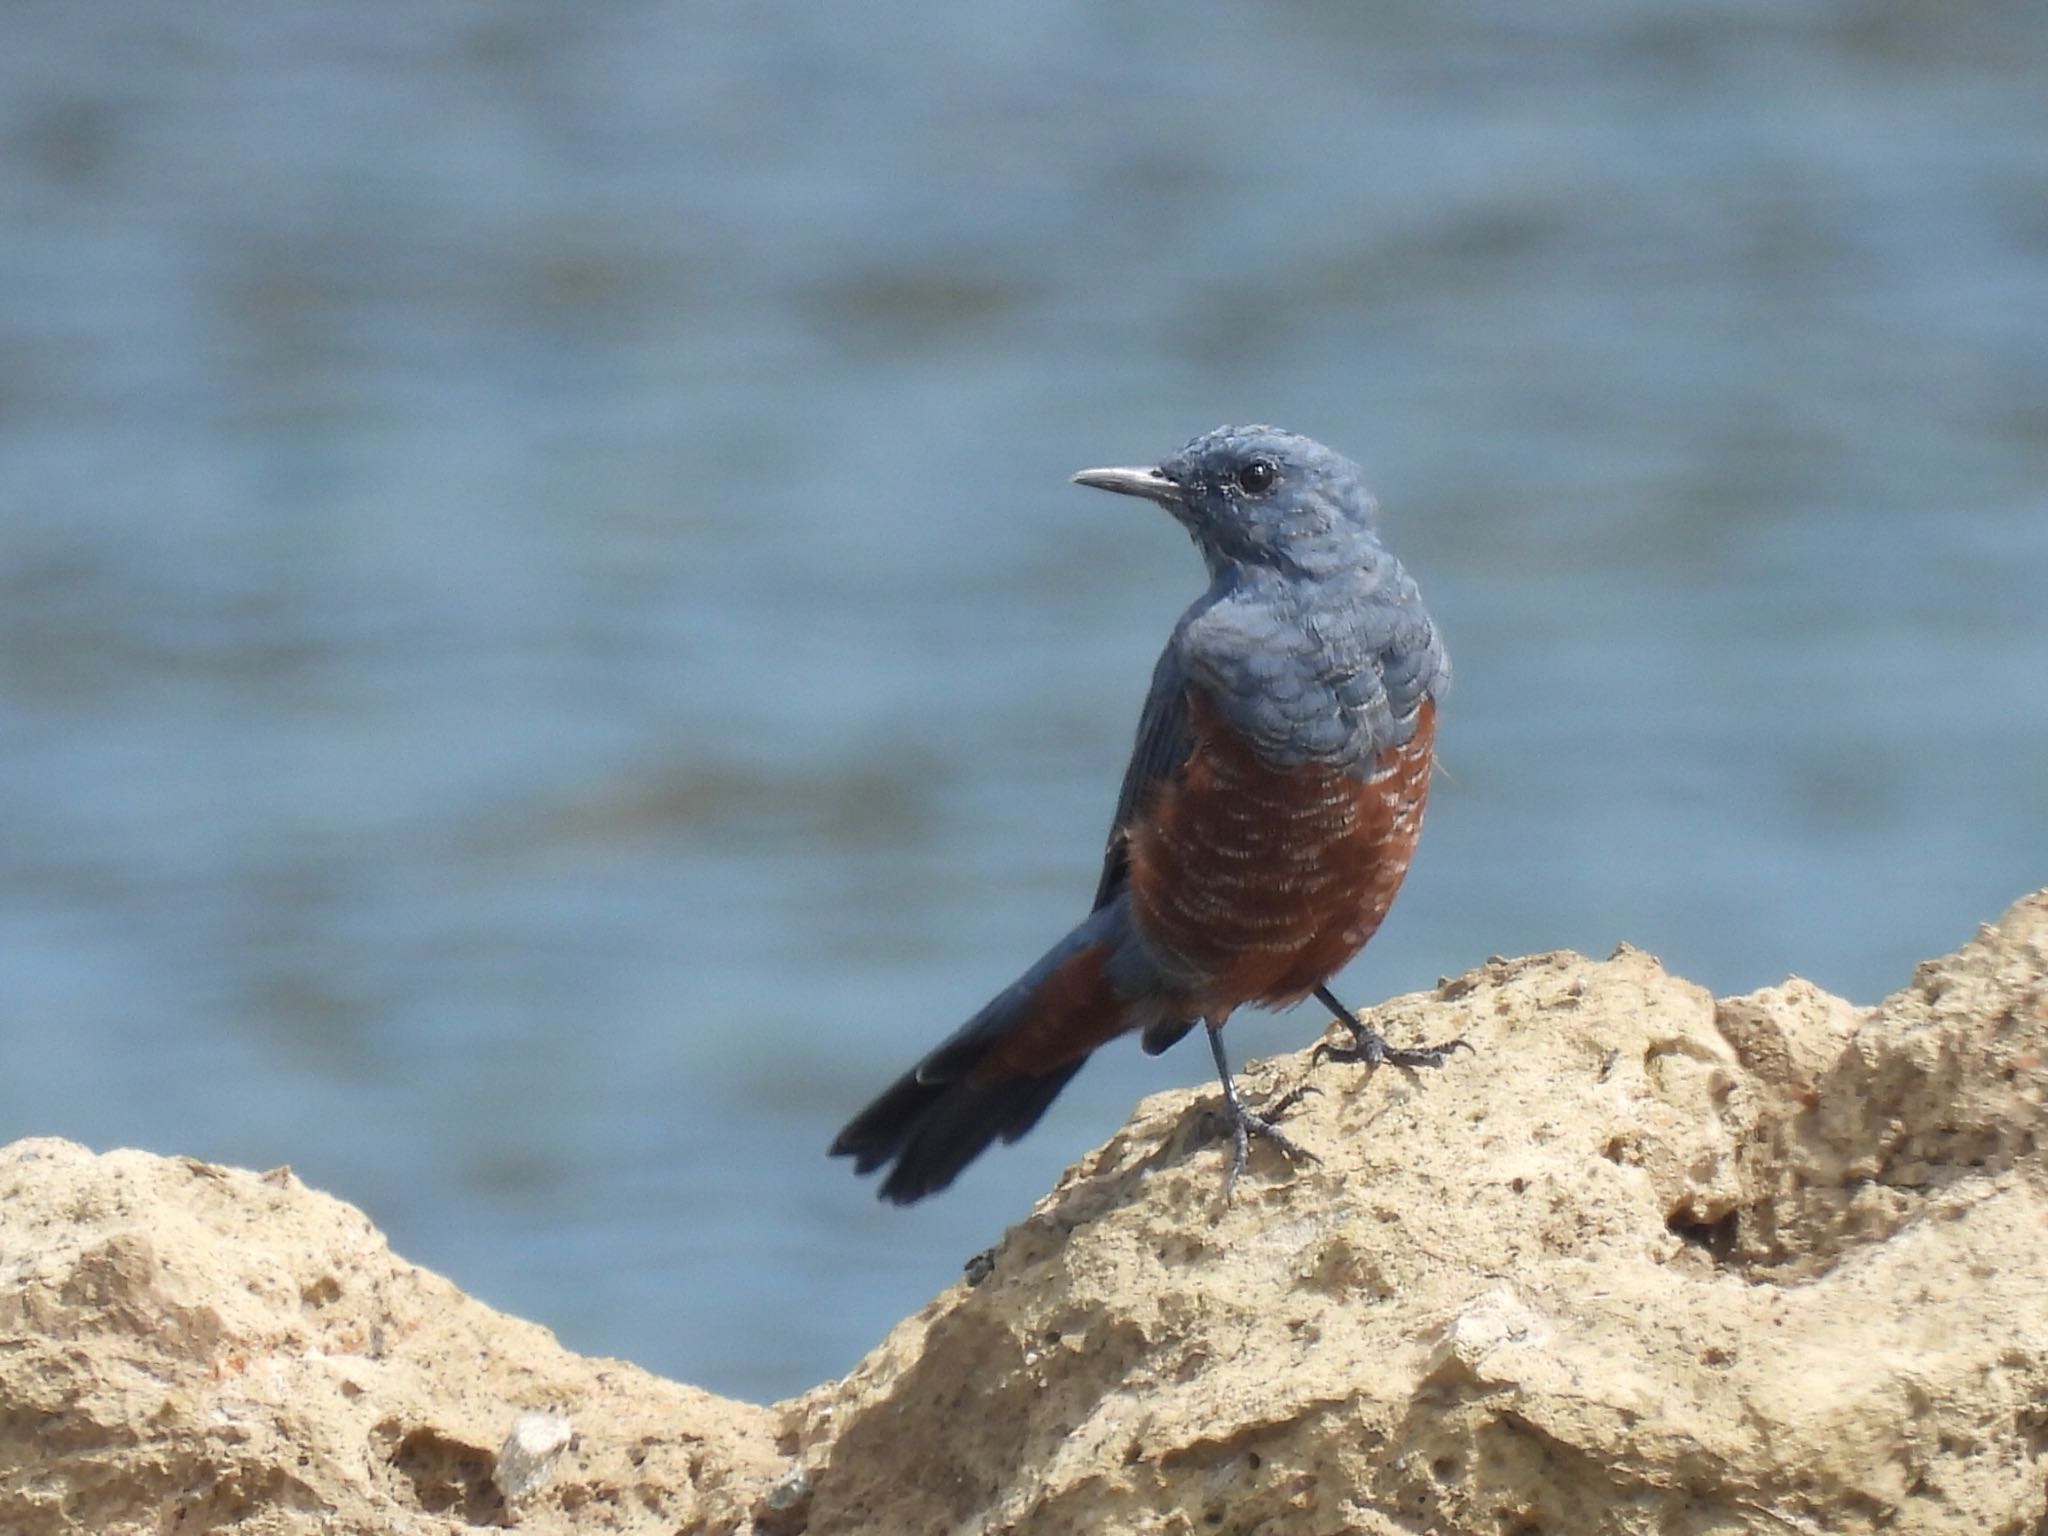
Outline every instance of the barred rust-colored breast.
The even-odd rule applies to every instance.
[[[1190,714],[1196,741],[1187,766],[1130,834],[1130,881],[1134,915],[1142,935],[1204,977],[1190,1008],[1218,1021],[1241,1003],[1283,1005],[1300,1000],[1355,956],[1383,920],[1407,871],[1420,831],[1432,768],[1435,715],[1434,699],[1424,699],[1410,741],[1382,752],[1363,781],[1337,768],[1315,765],[1280,771],[1265,766],[1198,697]]]

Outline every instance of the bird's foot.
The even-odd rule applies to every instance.
[[[1353,1038],[1350,1046],[1341,1046],[1319,1041],[1314,1054],[1338,1061],[1363,1062],[1374,1069],[1383,1064],[1405,1067],[1441,1068],[1459,1048],[1476,1055],[1476,1050],[1469,1042],[1461,1038],[1423,1047],[1393,1047],[1371,1026],[1354,1017],[1340,1016],[1338,1021],[1349,1029]]]
[[[1225,1112],[1231,1123],[1233,1146],[1231,1161],[1223,1182],[1223,1199],[1226,1204],[1230,1201],[1236,1184],[1247,1164],[1251,1139],[1255,1136],[1271,1143],[1289,1159],[1320,1163],[1321,1159],[1283,1133],[1276,1123],[1282,1115],[1309,1094],[1321,1091],[1307,1084],[1291,1090],[1270,1104],[1262,1115],[1247,1109],[1233,1092],[1226,1095]]]
[[[1322,1089],[1310,1083],[1301,1083],[1268,1103],[1263,1110],[1264,1118],[1270,1121],[1276,1121],[1310,1095],[1321,1095]]]

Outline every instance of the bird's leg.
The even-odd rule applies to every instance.
[[[1289,1157],[1315,1162],[1321,1160],[1285,1136],[1270,1119],[1251,1112],[1243,1104],[1229,1069],[1222,1042],[1220,1024],[1211,1023],[1205,1025],[1222,1088],[1226,1114],[1231,1123],[1233,1139],[1233,1157],[1224,1182],[1224,1200],[1228,1202],[1235,1184],[1247,1163],[1250,1137],[1257,1135],[1271,1142]],[[1275,1115],[1301,1096],[1298,1091],[1285,1097],[1271,1113]]]
[[[1315,989],[1314,996],[1335,1014],[1338,1021],[1350,1030],[1354,1042],[1349,1048],[1318,1045],[1318,1049],[1339,1060],[1362,1061],[1373,1067],[1386,1063],[1406,1067],[1442,1067],[1449,1056],[1460,1048],[1476,1054],[1470,1043],[1461,1038],[1426,1047],[1398,1047],[1389,1045],[1381,1035],[1345,1006],[1325,984]]]

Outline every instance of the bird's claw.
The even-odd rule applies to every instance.
[[[1223,1198],[1226,1205],[1230,1200],[1235,1186],[1247,1164],[1251,1138],[1255,1136],[1268,1141],[1290,1159],[1320,1164],[1320,1158],[1285,1135],[1276,1124],[1278,1118],[1309,1094],[1321,1091],[1310,1085],[1301,1085],[1284,1094],[1270,1106],[1264,1115],[1254,1113],[1237,1104],[1226,1106],[1231,1118],[1233,1142],[1232,1160],[1224,1178]]]
[[[1334,1061],[1363,1062],[1374,1069],[1385,1063],[1401,1067],[1441,1068],[1459,1048],[1476,1055],[1476,1050],[1466,1039],[1460,1038],[1425,1047],[1393,1047],[1375,1030],[1361,1022],[1340,1019],[1351,1031],[1354,1040],[1350,1046],[1335,1045],[1320,1040],[1312,1051],[1312,1060],[1324,1057]]]
[[[1322,1089],[1314,1084],[1300,1083],[1267,1104],[1262,1114],[1268,1122],[1276,1121],[1310,1095],[1321,1095]]]

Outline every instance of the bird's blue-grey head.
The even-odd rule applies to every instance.
[[[1228,564],[1275,567],[1319,575],[1359,566],[1379,552],[1372,521],[1375,507],[1357,464],[1310,438],[1269,426],[1222,427],[1198,437],[1156,467],[1090,469],[1073,476],[1075,483],[1153,500],[1168,509],[1188,530],[1212,568]]]

